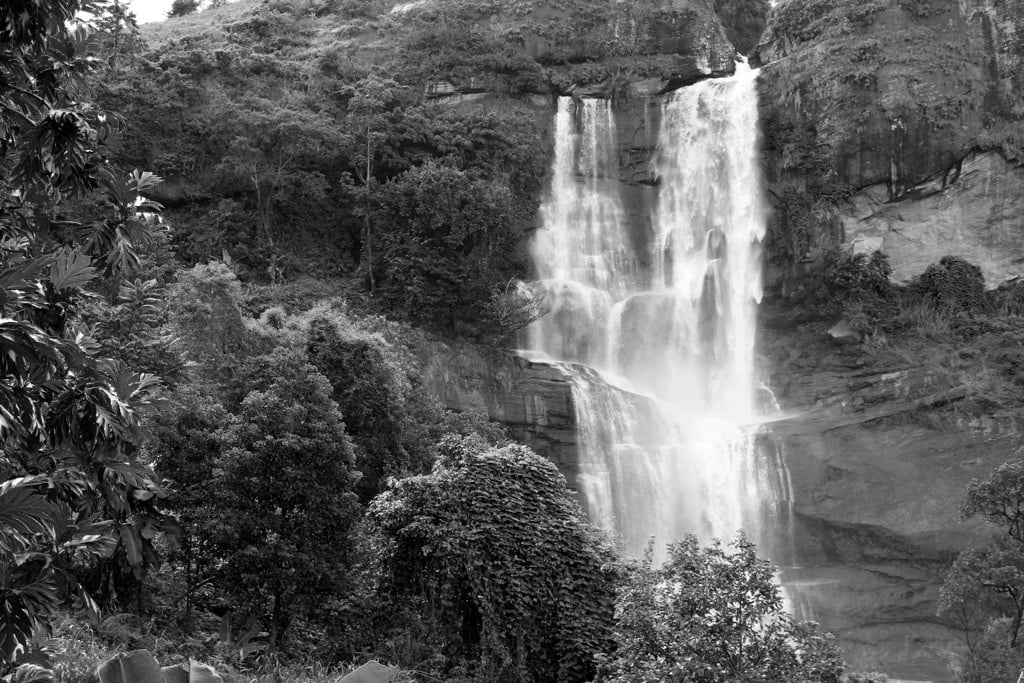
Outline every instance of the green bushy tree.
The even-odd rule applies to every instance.
[[[610,546],[588,524],[555,466],[522,446],[488,447],[478,439],[452,439],[443,443],[440,458],[431,474],[400,480],[372,502],[367,514],[381,540],[382,596],[401,615],[392,639],[414,624],[426,624],[422,646],[453,661],[466,661],[480,681],[588,681],[594,674],[593,654],[609,651],[617,564]]]
[[[184,592],[181,619],[186,630],[192,630],[194,611],[200,589],[212,590],[216,584],[218,567],[221,559],[214,546],[214,528],[210,521],[217,517],[220,499],[211,495],[211,485],[224,445],[217,433],[230,421],[230,414],[214,399],[188,386],[179,390],[173,397],[172,406],[159,414],[152,427],[154,453],[157,467],[171,493],[161,506],[174,516],[181,528],[177,546],[169,557],[183,573]]]
[[[981,312],[987,310],[988,306],[983,275],[980,268],[960,258],[952,256],[945,256],[940,259],[939,263],[930,265],[914,282],[912,288],[915,293],[939,308],[950,311],[966,311]]]
[[[998,532],[991,544],[981,548],[971,548],[961,552],[947,573],[940,595],[939,614],[958,616],[965,630],[969,654],[964,670],[964,679],[973,683],[991,680],[993,670],[1013,671],[1014,675],[1024,667],[1024,639],[1020,636],[1024,616],[1024,453],[1018,452],[1013,459],[996,468],[985,480],[971,480],[961,512],[965,518],[980,516],[995,526]],[[974,639],[979,631],[982,637]]]
[[[319,601],[339,593],[344,585],[351,527],[360,514],[353,487],[359,476],[353,466],[353,449],[327,379],[308,363],[303,351],[281,348],[253,360],[249,390],[238,409],[218,435],[222,450],[209,485],[218,502],[212,518],[212,544],[224,564],[219,570],[223,589],[232,596],[233,602],[261,618],[268,627],[270,649],[279,647],[292,618],[298,611],[315,609]]]
[[[404,399],[401,387],[394,376],[394,369],[389,367],[380,348],[368,338],[343,339],[330,319],[316,318],[310,324],[308,350],[311,362],[329,379],[333,388],[332,395],[345,416],[346,431],[356,444],[356,462],[363,475],[358,486],[361,496],[367,501],[380,491],[384,481],[390,476],[404,476],[409,473],[409,456],[402,442]]]
[[[139,171],[126,176],[107,167],[108,144],[120,119],[91,106],[85,74],[99,65],[90,36],[107,15],[110,3],[73,0],[27,1],[0,5],[0,243],[0,415],[0,438],[5,442],[0,467],[0,665],[7,667],[24,647],[34,631],[44,630],[54,609],[74,594],[95,611],[92,591],[108,601],[125,597],[127,577],[139,580],[146,566],[156,562],[152,539],[170,526],[153,511],[153,501],[164,493],[140,454],[142,415],[151,408],[159,383],[154,376],[132,372],[123,362],[105,356],[90,337],[82,313],[85,301],[96,296],[96,281],[131,276],[139,263],[138,248],[149,236],[145,213],[161,208],[141,196],[160,179]],[[79,220],[76,201],[100,190],[102,209]]]
[[[173,0],[167,15],[170,18],[185,16],[198,12],[200,4],[199,0]]]
[[[669,557],[662,567],[654,567],[651,548],[618,597],[617,609],[616,648],[614,655],[605,658],[600,680],[609,683],[685,682],[777,681],[838,683],[844,664],[830,636],[817,633],[813,624],[795,622],[784,610],[780,589],[773,577],[774,569],[767,561],[757,557],[755,546],[741,534],[727,550],[717,541],[703,548],[693,535],[669,546]]]
[[[375,264],[377,292],[386,307],[410,321],[450,332],[493,318],[489,305],[492,291],[520,273],[523,265],[512,220],[512,196],[506,187],[474,177],[456,168],[431,162],[409,170],[394,180],[381,186],[374,197],[371,221],[378,236],[380,258]]]

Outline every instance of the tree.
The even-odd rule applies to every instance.
[[[339,593],[344,585],[350,529],[360,513],[353,487],[359,476],[353,468],[353,451],[328,381],[308,363],[302,351],[281,348],[255,360],[251,375],[251,389],[219,437],[222,451],[209,486],[211,495],[216,497],[212,526],[213,546],[224,564],[220,572],[221,585],[239,605],[268,624],[270,650],[279,649],[291,619],[299,609],[313,610],[320,600]]]
[[[381,349],[369,338],[342,338],[332,321],[321,316],[310,323],[308,351],[311,362],[329,379],[333,388],[332,395],[345,415],[346,430],[356,445],[356,462],[362,475],[358,487],[361,496],[366,502],[379,492],[388,476],[408,476],[409,456],[401,442],[404,398],[393,368],[388,367]]]
[[[57,605],[77,593],[86,606],[97,607],[80,580],[111,599],[118,591],[125,571],[137,580],[155,557],[151,539],[169,525],[151,507],[163,493],[152,471],[140,457],[141,415],[149,409],[159,384],[155,377],[131,372],[124,364],[97,354],[81,318],[82,302],[92,296],[91,283],[109,268],[128,274],[135,262],[134,251],[145,230],[144,209],[159,210],[157,205],[138,206],[135,200],[153,178],[137,172],[127,177],[105,168],[105,143],[118,120],[88,105],[84,74],[99,63],[90,53],[91,22],[103,17],[107,3],[75,0],[27,1],[0,5],[0,242],[0,398],[0,437],[5,443],[0,463],[0,663],[10,664]],[[80,223],[59,218],[56,203],[97,189],[103,188],[107,214]],[[99,569],[85,580],[87,570]]]
[[[117,69],[120,57],[134,57],[143,44],[139,31],[135,14],[125,0],[110,0],[107,11],[97,19],[95,23],[99,36],[99,45],[98,56],[104,59],[111,68]]]
[[[170,323],[174,336],[180,339],[187,358],[196,364],[195,383],[206,388],[206,393],[217,396],[230,408],[244,397],[243,368],[248,358],[258,354],[259,350],[246,327],[241,308],[241,285],[233,272],[224,262],[211,262],[178,272],[176,284],[171,287],[168,304]]]
[[[831,636],[817,633],[813,624],[795,622],[784,610],[779,587],[774,580],[774,569],[768,562],[757,557],[754,545],[741,534],[731,544],[731,553],[717,541],[702,548],[694,535],[669,546],[669,557],[661,568],[654,567],[650,547],[643,562],[635,569],[617,601],[616,652],[605,659],[599,681],[610,683],[684,682],[773,681],[837,682],[844,668]]]
[[[216,139],[228,141],[214,169],[220,191],[233,194],[250,193],[261,243],[268,251],[270,260],[279,255],[282,240],[290,234],[303,234],[309,215],[329,211],[327,174],[340,175],[340,163],[336,158],[344,147],[345,139],[338,129],[320,114],[289,107],[255,96],[248,96],[235,101],[218,102],[220,111],[211,132]],[[277,281],[273,269],[270,276]]]
[[[356,146],[351,162],[361,186],[363,223],[363,228],[360,240],[362,249],[361,259],[365,262],[372,295],[375,288],[374,259],[374,234],[369,205],[376,183],[376,160],[380,152],[379,148],[387,141],[387,135],[382,129],[384,112],[396,107],[403,91],[395,81],[371,75],[359,81],[344,92],[348,97],[346,121],[347,126],[356,132],[354,139]]]
[[[170,8],[167,14],[168,18],[182,17],[197,12],[199,8],[200,4],[199,0],[173,0]]]
[[[451,332],[478,322],[495,323],[490,297],[520,272],[523,257],[517,250],[511,192],[501,184],[479,179],[468,173],[437,162],[429,162],[407,171],[394,180],[379,187],[374,197],[371,222],[376,232],[380,257],[375,266],[378,294],[388,308],[411,321]]]
[[[174,396],[173,407],[157,416],[153,429],[156,464],[172,494],[162,501],[162,508],[168,510],[180,524],[181,532],[178,545],[168,558],[184,571],[184,602],[182,620],[187,631],[193,627],[193,609],[200,589],[215,584],[220,558],[216,552],[212,521],[217,518],[218,498],[210,495],[214,472],[221,455],[222,445],[217,433],[230,421],[230,414],[216,401],[188,387]]]
[[[966,498],[960,510],[965,519],[980,516],[998,528],[1000,533],[987,547],[971,548],[961,552],[946,575],[940,595],[938,614],[956,614],[963,623],[970,657],[964,672],[965,680],[981,682],[991,679],[993,668],[1003,667],[1003,676],[1016,675],[1024,665],[1024,645],[1021,638],[1021,628],[1024,617],[1024,451],[1018,451],[1013,460],[999,466],[984,480],[973,480],[968,484]],[[984,631],[980,639],[974,640],[975,631]]]
[[[613,552],[597,531],[590,527],[554,465],[522,446],[489,447],[478,438],[449,438],[442,443],[440,457],[431,474],[399,480],[370,504],[367,514],[381,540],[382,601],[399,614],[396,637],[411,624],[428,623],[425,647],[454,661],[464,658],[475,669],[478,681],[590,681],[594,673],[593,655],[610,649],[614,588],[619,575]]]

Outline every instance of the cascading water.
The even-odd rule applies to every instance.
[[[760,447],[754,354],[756,307],[761,295],[761,242],[766,225],[757,155],[756,73],[741,63],[732,78],[702,81],[663,99],[656,166],[658,198],[648,226],[628,222],[619,195],[616,130],[610,101],[560,97],[555,124],[556,147],[551,193],[541,210],[543,225],[533,244],[534,259],[550,312],[531,328],[531,347],[559,364],[572,382],[577,422],[580,464],[579,486],[591,519],[617,534],[627,555],[639,555],[653,534],[658,548],[691,532],[704,539],[727,538],[743,527],[756,539],[767,540],[763,521],[781,496],[777,453]]]

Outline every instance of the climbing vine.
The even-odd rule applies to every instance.
[[[382,539],[382,563],[387,577],[381,588],[385,598],[399,604],[421,597],[419,617],[432,624],[438,643],[447,654],[478,662],[476,680],[499,681],[571,682],[591,680],[594,674],[593,654],[609,651],[618,568],[612,551],[586,522],[554,465],[519,444],[489,449],[478,439],[447,439],[441,447],[442,456],[430,475],[400,480],[371,504],[368,513]]]

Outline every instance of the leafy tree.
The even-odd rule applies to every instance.
[[[243,189],[251,193],[262,242],[273,256],[280,248],[280,241],[288,231],[301,232],[306,226],[290,220],[290,216],[304,214],[310,206],[323,206],[327,199],[329,185],[326,174],[340,175],[340,166],[336,156],[345,143],[336,127],[311,112],[280,106],[266,100],[250,96],[239,101],[225,103],[210,131],[216,139],[229,141],[213,171],[222,192],[237,193]]]
[[[170,289],[168,310],[173,336],[179,339],[188,360],[197,364],[196,383],[205,388],[206,393],[217,396],[230,408],[244,397],[244,366],[248,357],[259,353],[261,349],[247,329],[240,306],[241,286],[234,272],[224,262],[212,262],[178,272],[178,281]]]
[[[371,220],[379,236],[381,258],[376,265],[378,294],[389,309],[414,322],[449,331],[481,321],[489,322],[494,316],[490,308],[491,293],[517,274],[522,266],[522,255],[517,253],[517,238],[512,221],[512,196],[507,188],[496,183],[475,179],[463,171],[433,162],[406,171],[392,182],[381,186],[375,196]]]
[[[972,548],[961,552],[947,573],[940,596],[938,613],[958,616],[963,623],[970,655],[964,673],[966,681],[989,681],[993,667],[1009,666],[1015,673],[1024,667],[1024,644],[1021,637],[1021,626],[1024,619],[1024,452],[1018,452],[1014,459],[997,467],[984,481],[972,480],[968,485],[966,498],[961,510],[965,518],[980,516],[998,528],[1000,533],[988,546],[978,549]],[[972,639],[973,631],[983,630],[982,637],[976,641]]]
[[[360,512],[353,488],[359,474],[353,470],[353,451],[328,381],[307,362],[302,351],[281,348],[255,360],[251,376],[252,388],[219,436],[222,450],[209,489],[216,498],[212,544],[224,563],[220,570],[221,586],[240,604],[267,623],[271,650],[279,647],[293,616],[300,610],[312,611],[326,597],[340,593],[345,581],[350,529]]]
[[[402,90],[395,81],[371,75],[357,82],[346,91],[348,98],[346,120],[348,127],[357,132],[353,141],[357,147],[351,158],[351,164],[361,185],[363,225],[361,237],[362,258],[366,265],[371,294],[375,288],[374,257],[374,233],[369,204],[376,184],[377,160],[381,147],[387,142],[387,135],[382,129],[383,113],[396,107]]]
[[[611,547],[590,527],[554,465],[521,446],[488,447],[479,438],[451,438],[442,443],[441,456],[431,474],[400,480],[373,501],[367,513],[381,539],[382,595],[394,611],[405,611],[398,624],[399,633],[411,624],[427,623],[424,646],[457,661],[461,657],[476,668],[476,681],[588,681],[594,674],[593,655],[610,649],[614,587],[619,574]]]
[[[215,549],[212,520],[216,519],[219,499],[210,495],[211,484],[223,447],[217,433],[230,421],[230,414],[216,401],[191,388],[185,388],[174,397],[173,407],[161,413],[153,424],[154,447],[157,466],[172,494],[162,502],[162,507],[172,513],[181,527],[179,542],[170,557],[184,572],[184,602],[182,620],[186,630],[192,629],[194,606],[200,589],[215,585],[220,558]]]
[[[13,173],[4,173],[0,185],[5,195],[15,186],[52,196],[81,192],[93,186],[97,145],[111,130],[106,116],[80,101],[86,85],[80,75],[96,66],[97,60],[89,56],[86,41],[91,29],[89,19],[104,16],[105,0],[26,0],[18,3],[5,3],[0,9],[0,138],[0,159],[13,163]]]
[[[390,476],[408,475],[409,457],[401,441],[404,397],[392,369],[388,367],[381,349],[368,337],[343,339],[334,324],[327,318],[316,318],[310,324],[308,350],[310,360],[329,380],[333,388],[332,395],[345,416],[346,431],[356,444],[356,463],[362,475],[358,487],[362,498],[367,501],[380,491],[384,481]]]
[[[703,548],[693,535],[669,546],[668,560],[659,568],[653,565],[651,548],[620,594],[617,605],[616,650],[614,656],[605,659],[600,681],[615,683],[706,681],[806,681],[837,682],[844,668],[831,636],[817,633],[813,624],[794,622],[784,610],[779,588],[773,578],[774,569],[768,562],[757,557],[755,546],[741,534],[731,545],[731,553],[717,541]]]
[[[197,12],[199,8],[200,4],[199,0],[173,0],[170,8],[167,14],[168,18],[172,18],[184,16]]]
[[[134,254],[145,227],[142,209],[159,210],[158,205],[136,206],[138,196],[155,179],[139,172],[126,177],[104,168],[105,143],[117,120],[88,105],[83,74],[97,64],[89,49],[89,21],[104,17],[105,2],[29,0],[0,6],[0,236],[0,389],[0,439],[5,440],[0,462],[0,518],[0,663],[9,664],[57,605],[76,592],[87,606],[96,606],[79,579],[109,600],[121,590],[125,573],[137,579],[155,559],[151,539],[169,525],[153,512],[153,500],[163,495],[150,468],[140,459],[141,415],[149,408],[159,383],[153,376],[131,372],[123,363],[99,355],[81,320],[82,302],[93,295],[90,286],[100,273],[127,274],[136,262]],[[108,202],[105,215],[81,223],[60,218],[54,203],[81,195],[100,187]]]
[[[95,26],[98,34],[98,43],[97,56],[105,60],[110,67],[116,69],[119,65],[123,66],[126,57],[133,60],[143,44],[139,31],[135,14],[126,0],[110,0],[104,13],[96,19]]]

